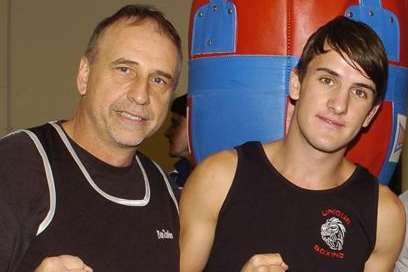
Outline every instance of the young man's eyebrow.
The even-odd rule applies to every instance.
[[[356,83],[352,85],[355,85],[353,86],[365,88],[371,90],[374,94],[378,93],[376,91],[376,88],[370,85],[362,83]]]
[[[338,77],[339,75],[338,73],[330,69],[322,67],[318,68],[317,67],[316,71],[321,71],[326,72],[334,76]]]

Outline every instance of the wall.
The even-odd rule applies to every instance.
[[[9,16],[9,2],[12,0],[0,0],[0,135],[1,135],[8,131],[8,68],[8,52]]]

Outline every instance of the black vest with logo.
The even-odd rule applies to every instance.
[[[106,197],[104,191],[99,189],[97,181],[106,177],[97,173],[96,169],[84,163],[86,175],[79,166],[75,151],[71,152],[72,145],[62,142],[68,140],[59,126],[55,123],[32,129],[43,148],[50,164],[50,171],[53,178],[50,188],[50,203],[49,222],[31,243],[18,271],[32,271],[41,261],[44,257],[66,254],[77,256],[96,271],[100,272],[161,271],[179,271],[178,231],[179,233],[178,214],[174,197],[169,191],[170,186],[162,172],[153,162],[138,152],[135,158],[141,165],[139,173],[135,173],[135,184],[140,182],[141,198],[145,197],[142,205],[134,204],[138,201],[119,198],[110,194]],[[52,184],[55,184],[55,196],[52,196]],[[96,187],[92,187],[90,180],[95,181]],[[121,180],[114,186],[121,186]],[[84,177],[89,173],[89,178]],[[74,149],[79,150],[77,145]],[[117,170],[110,166],[113,171]],[[117,200],[112,201],[110,197]],[[88,153],[88,157],[93,156]]]
[[[262,146],[259,142],[251,142],[238,147],[238,164],[233,182],[219,214],[213,245],[205,271],[239,271],[246,261],[254,254],[271,253],[280,253],[290,272],[360,272],[364,270],[364,265],[375,246],[378,198],[378,181],[364,169],[359,166],[345,183],[333,189],[316,191],[303,189],[286,180],[272,165],[267,158]]]

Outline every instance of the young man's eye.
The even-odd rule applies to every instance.
[[[322,77],[318,79],[320,80],[319,81],[324,84],[327,85],[331,86],[332,84],[333,86],[334,82],[331,78],[326,77]]]
[[[364,98],[365,100],[368,96],[367,97],[367,92],[365,90],[361,89],[355,89],[354,91],[355,95],[359,97],[360,98]]]

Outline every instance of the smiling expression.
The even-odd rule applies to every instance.
[[[306,73],[301,83],[296,72],[292,72],[290,88],[290,95],[292,99],[297,100],[294,114],[291,126],[307,143],[315,149],[324,152],[335,152],[340,150],[345,151],[347,146],[359,132],[362,127],[368,126],[378,109],[378,105],[373,106],[376,95],[375,83],[359,70],[364,71],[357,65],[358,70],[353,67],[349,64],[350,60],[346,60],[339,54],[335,51],[328,48],[328,52],[318,55],[308,64]]]
[[[90,63],[86,57],[82,58],[78,76],[78,88],[82,97],[80,103],[84,118],[87,123],[86,133],[104,146],[112,146],[122,148],[134,148],[147,137],[157,131],[165,119],[168,109],[171,95],[176,83],[178,58],[176,47],[170,39],[158,29],[157,24],[149,20],[145,20],[136,24],[126,20],[120,20],[108,28],[98,42],[95,59]]]

